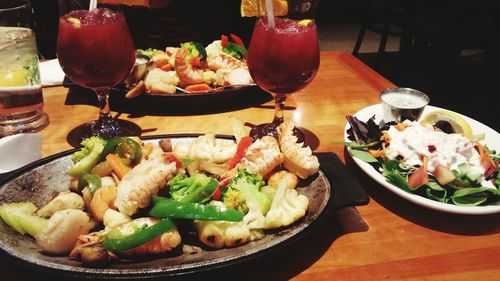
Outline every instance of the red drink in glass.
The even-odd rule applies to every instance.
[[[100,110],[98,119],[77,127],[70,132],[67,139],[74,146],[78,146],[82,139],[93,135],[108,138],[119,135],[124,136],[138,135],[142,132],[137,125],[129,121],[116,119],[111,116],[109,104],[109,92],[112,87],[122,82],[130,72],[135,62],[135,51],[125,18],[122,13],[107,9],[98,8],[91,11],[81,10],[73,11],[60,18],[57,48],[59,62],[64,72],[72,81],[81,86],[90,88],[96,92]]]
[[[135,61],[135,49],[123,14],[107,9],[96,9],[89,11],[84,10],[73,11],[60,18],[57,51],[59,61],[64,72],[72,81],[82,86],[95,89],[102,88],[110,88],[123,81],[132,68]]]
[[[299,25],[296,21],[285,18],[275,18],[275,28],[268,26],[266,17],[261,17],[256,23],[250,44],[247,60],[251,75],[255,82],[263,89],[269,92],[277,94],[290,94],[305,87],[314,77],[319,66],[319,50],[317,36],[316,26],[314,22],[310,22],[307,26]]]
[[[255,139],[267,135],[278,137],[277,129],[284,119],[284,111],[286,96],[303,88],[311,82],[316,74],[319,67],[319,49],[315,22],[311,20],[299,23],[291,19],[285,18],[274,18],[275,26],[269,26],[267,17],[260,17],[256,23],[249,47],[247,61],[251,76],[258,86],[269,93],[273,94],[275,102],[275,113],[273,122],[254,126],[250,133]],[[294,134],[300,142],[304,142],[305,136],[298,128],[294,128]]]

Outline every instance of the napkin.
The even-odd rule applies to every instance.
[[[39,65],[40,69],[40,73],[42,84],[42,86],[53,86],[62,85],[65,75],[58,61],[58,59],[52,59],[54,60],[49,60],[41,62],[40,63]]]
[[[42,158],[42,136],[38,133],[26,133],[22,134],[17,134],[0,138],[0,155],[2,155],[0,163],[0,174],[14,170],[39,159]]]

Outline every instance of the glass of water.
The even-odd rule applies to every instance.
[[[0,62],[0,116],[0,137],[25,132],[33,132],[44,128],[48,123],[48,116],[43,111],[43,97],[40,79],[38,55],[35,37],[31,24],[32,12],[31,5],[28,0],[0,1]]]

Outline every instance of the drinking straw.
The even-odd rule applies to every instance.
[[[268,20],[268,25],[272,28],[276,27],[275,26],[274,16],[273,11],[273,5],[272,0],[265,0],[266,4],[266,12]]]
[[[94,10],[97,6],[97,0],[91,0],[89,4],[89,11],[90,11]]]

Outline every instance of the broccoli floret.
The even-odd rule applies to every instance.
[[[136,52],[137,54],[145,56],[149,58],[150,59],[154,56],[158,54],[164,54],[165,52],[161,50],[149,48],[144,50],[142,49],[137,49]]]
[[[200,60],[206,60],[207,56],[206,50],[205,49],[201,43],[193,41],[189,41],[181,44],[181,48],[185,48],[188,49],[189,53],[189,55],[188,59],[190,59],[193,57],[199,57]]]
[[[216,190],[219,183],[218,181],[204,174],[195,174],[189,177],[187,177],[185,173],[180,173],[177,175],[168,182],[168,185],[170,189],[170,194],[172,199],[183,202],[203,203],[208,201]]]
[[[260,188],[264,183],[260,174],[249,173],[244,169],[240,169],[237,176],[235,176],[231,182],[222,190],[222,202],[233,208],[246,212],[244,219],[245,223],[252,229],[257,228],[263,228],[265,225],[265,215],[268,211],[271,205],[271,199],[264,193],[260,191]]]
[[[106,144],[106,140],[105,140],[100,137],[96,136],[92,136],[92,137],[84,139],[83,139],[81,143],[82,147],[81,149],[75,152],[71,155],[71,158],[74,163],[77,163],[90,154],[95,144],[102,144],[103,146]]]
[[[225,188],[223,194],[223,204],[230,208],[236,209],[246,214],[248,211],[248,207],[244,198],[240,191],[232,188]]]
[[[75,177],[80,177],[88,172],[99,162],[102,151],[107,142],[105,139],[95,136],[85,139],[81,142],[82,148],[71,155],[71,158],[75,164],[75,165],[68,170],[68,175]]]
[[[247,53],[247,49],[246,48],[232,42],[228,42],[227,46],[223,48],[223,52],[236,58],[240,60],[244,57],[245,57]]]

